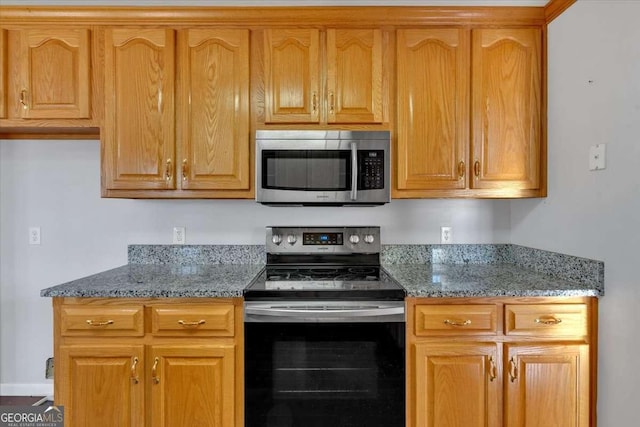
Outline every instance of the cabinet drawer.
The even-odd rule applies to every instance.
[[[420,305],[416,306],[415,315],[415,335],[420,336],[450,334],[473,335],[496,335],[496,327],[497,309],[495,305],[472,305]]]
[[[541,304],[537,305],[505,305],[505,334],[510,335],[577,336],[587,335],[587,308],[586,304]]]
[[[194,307],[152,306],[152,332],[155,335],[170,336],[180,336],[184,335],[197,336],[225,336],[229,337],[234,336],[234,305],[222,305]]]
[[[61,309],[61,336],[144,336],[143,318],[143,306],[119,306],[115,307],[91,306],[63,306]]]

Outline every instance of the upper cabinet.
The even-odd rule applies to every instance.
[[[250,190],[249,110],[249,30],[205,29],[184,30],[179,35],[178,81],[179,85],[178,110],[179,114],[178,127],[179,146],[181,150],[180,165],[181,189],[208,190]]]
[[[541,136],[542,79],[541,56],[542,30],[532,29],[433,29],[399,30],[397,37],[397,60],[398,68],[397,175],[395,197],[530,197],[544,194],[543,174],[545,166]]]
[[[13,34],[11,47],[9,51],[10,74],[11,78],[7,95],[8,105],[8,116],[16,118],[38,119],[89,118],[91,93],[90,88],[90,43],[89,30],[85,29],[26,29],[17,31]]]
[[[266,29],[264,35],[265,123],[307,123],[312,124],[365,123],[383,123],[383,84],[384,78],[383,55],[383,35],[380,29],[329,29],[325,31],[314,29]],[[320,49],[325,44],[327,49]]]
[[[398,140],[396,182],[398,190],[464,189],[466,185],[467,158],[469,138],[469,63],[470,59],[469,42],[469,30],[457,29],[410,29],[397,31],[398,97],[398,113],[397,130]]]
[[[473,31],[472,71],[473,151],[473,188],[484,189],[536,189],[540,187],[541,107],[542,86],[541,51],[542,35],[539,29],[484,29]]]
[[[102,133],[103,147],[103,172],[107,189],[175,189],[175,162],[174,75],[175,57],[174,31],[162,29],[138,29],[107,29],[105,36],[105,126]]]
[[[250,197],[249,96],[249,30],[200,29],[175,31],[168,29],[114,29],[107,31],[105,55],[106,71],[106,118],[102,136],[104,145],[103,168],[103,193],[108,196],[123,197]],[[215,193],[189,192],[192,190],[210,190]],[[135,193],[146,190],[164,190],[155,192]],[[217,191],[233,191],[226,194]]]

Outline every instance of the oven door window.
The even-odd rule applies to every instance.
[[[273,189],[307,191],[351,191],[351,152],[347,150],[262,150],[262,187],[266,189]]]
[[[404,323],[347,324],[277,324],[246,323],[245,400],[246,427],[384,427],[403,427],[405,419],[404,393]]]

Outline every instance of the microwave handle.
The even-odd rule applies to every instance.
[[[351,193],[350,197],[352,201],[357,200],[357,190],[358,170],[357,147],[357,142],[351,142],[351,160],[352,164],[351,185]]]

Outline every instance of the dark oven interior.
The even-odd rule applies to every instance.
[[[355,324],[245,323],[246,354],[252,355],[245,362],[245,427],[383,427],[403,427],[405,422],[404,322]]]

